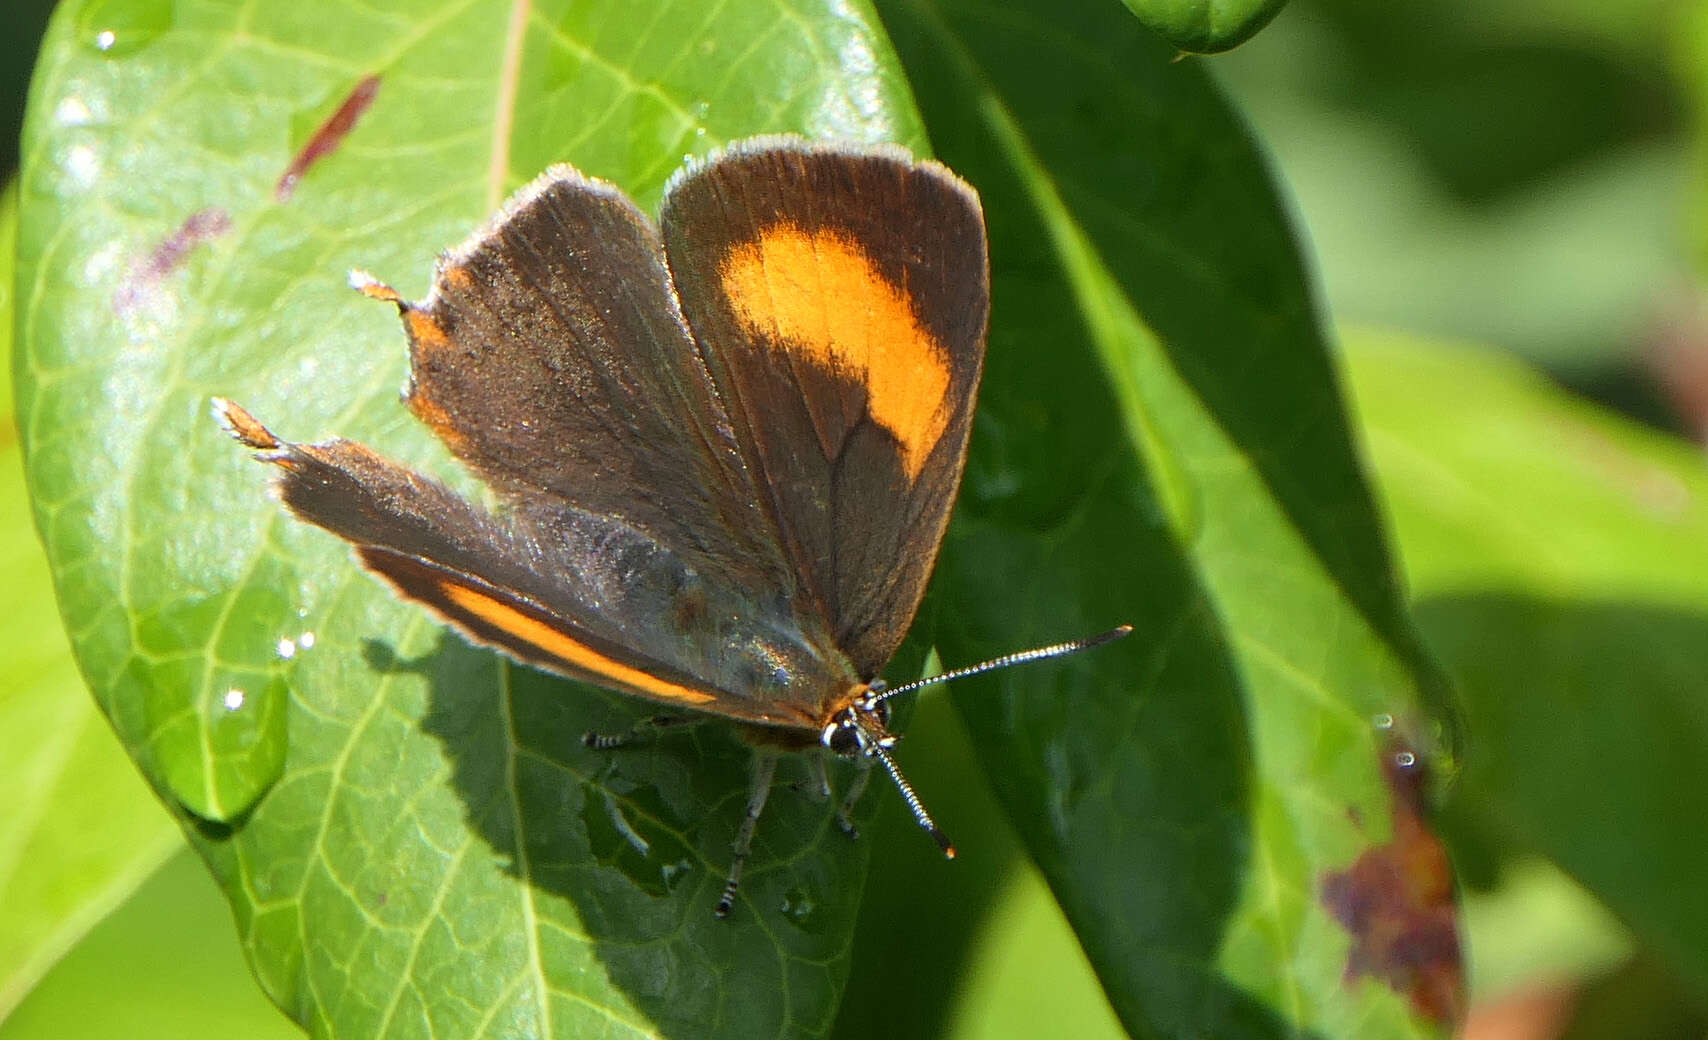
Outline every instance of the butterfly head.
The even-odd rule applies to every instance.
[[[847,704],[831,716],[821,733],[821,743],[834,753],[866,761],[874,759],[884,767],[918,822],[932,837],[947,857],[954,858],[954,848],[933,820],[898,767],[891,752],[897,738],[889,729],[890,711],[885,699],[893,693],[882,680],[875,680],[867,686],[856,688]]]
[[[832,716],[821,732],[821,743],[834,753],[849,757],[874,756],[893,747],[898,737],[889,731],[890,709],[882,696],[886,687],[879,680],[860,690],[846,706]]]

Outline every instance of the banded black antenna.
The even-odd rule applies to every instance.
[[[1091,637],[1053,644],[1008,654],[973,665],[955,669],[893,687],[873,683],[873,704],[880,703],[894,696],[921,688],[1029,662],[1062,656],[1095,648],[1130,634],[1133,629],[1131,624],[1125,624]]]
[[[954,859],[957,851],[932,817],[900,770],[889,749],[896,738],[880,728],[873,732],[863,720],[861,712],[870,713],[889,698],[924,687],[1024,663],[1067,655],[1101,646],[1130,633],[1133,626],[1125,624],[1094,636],[1011,653],[973,665],[959,668],[891,688],[879,680],[874,680],[856,706],[860,711],[849,710],[846,724],[859,729],[862,749],[867,756],[877,758],[898,789],[916,821],[932,838],[947,858]],[[843,804],[845,815],[852,803],[851,798]],[[864,788],[863,780],[856,788],[856,793]]]

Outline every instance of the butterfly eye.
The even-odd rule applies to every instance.
[[[845,756],[854,756],[860,752],[862,745],[859,734],[855,726],[850,723],[834,723],[823,730],[822,743],[834,753]]]
[[[871,709],[872,713],[883,727],[887,729],[891,719],[891,710],[888,701],[880,701]]]

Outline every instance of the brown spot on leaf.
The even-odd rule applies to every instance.
[[[297,183],[313,164],[336,149],[372,103],[380,86],[380,76],[370,75],[360,80],[336,111],[318,128],[288,166],[276,185],[274,198],[281,202],[287,201],[293,196]]]
[[[230,217],[222,208],[208,207],[191,214],[176,231],[158,244],[144,257],[135,262],[114,296],[113,308],[121,314],[132,310],[145,300],[164,278],[180,267],[196,247],[227,233],[231,227]]]
[[[1366,849],[1346,871],[1327,873],[1321,885],[1322,903],[1354,938],[1344,974],[1349,983],[1364,975],[1378,979],[1409,999],[1416,1012],[1438,1022],[1458,1022],[1465,1008],[1463,969],[1458,935],[1454,877],[1446,850],[1424,816],[1425,767],[1415,752],[1391,742],[1382,761],[1391,796],[1392,835],[1387,843]]]

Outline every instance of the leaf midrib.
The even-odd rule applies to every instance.
[[[494,102],[492,140],[487,174],[485,212],[495,212],[505,197],[510,168],[509,159],[516,107],[523,44],[531,10],[531,0],[512,0],[498,73],[497,90]]]

